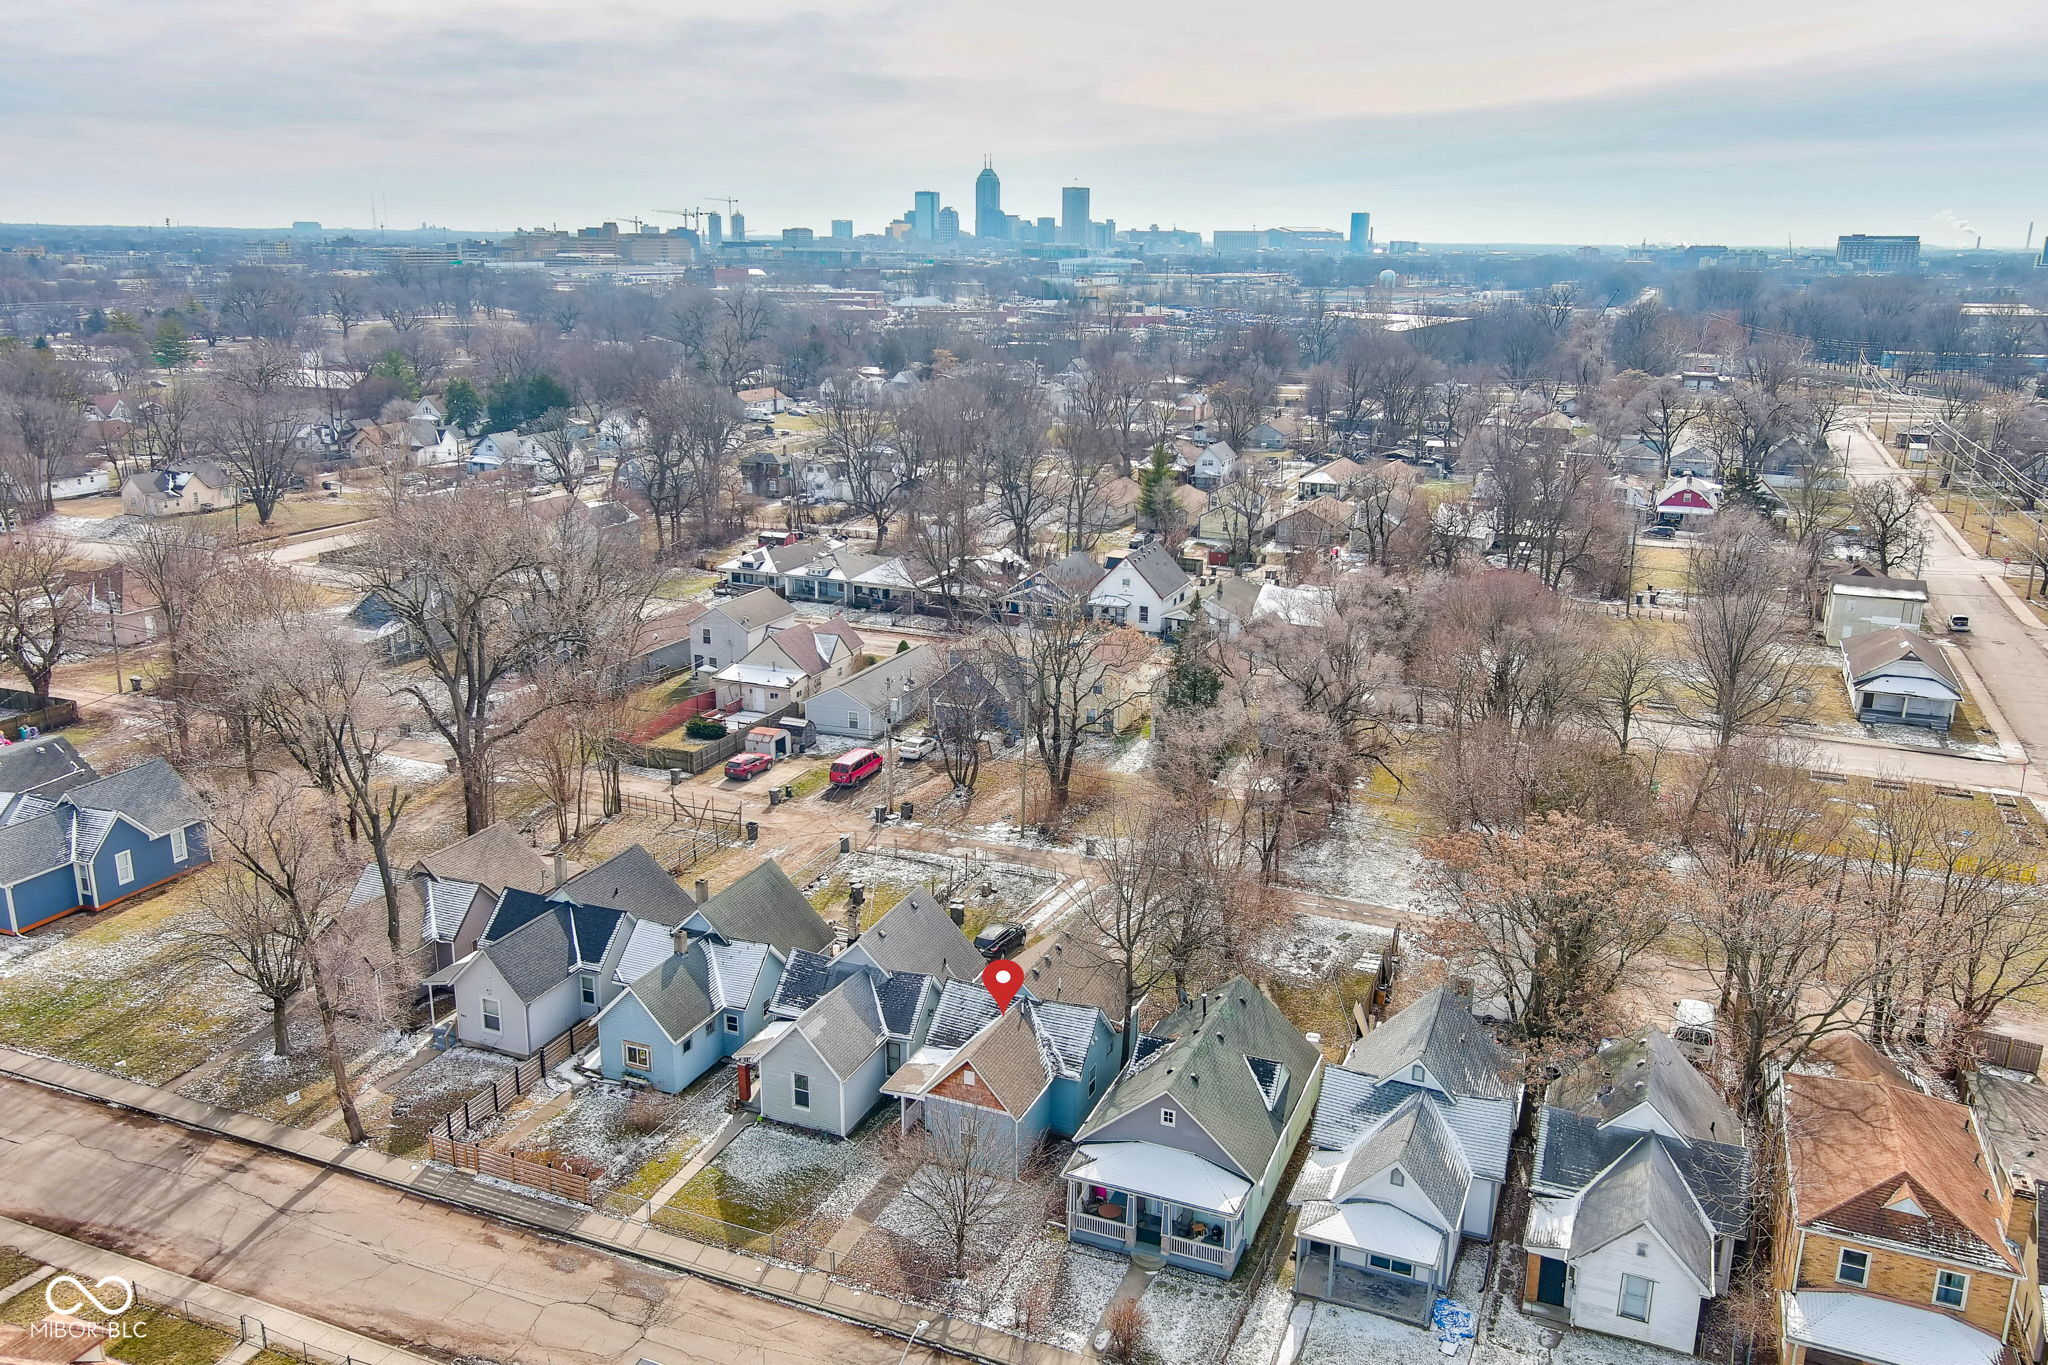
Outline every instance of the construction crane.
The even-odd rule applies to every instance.
[[[693,229],[700,227],[703,210],[697,209],[674,210],[654,209],[652,212],[666,216],[674,216],[684,220],[687,225]]]
[[[727,214],[728,220],[737,210],[737,205],[740,201],[731,197],[707,196],[709,202],[719,202],[727,204]]]
[[[644,220],[636,216],[620,216],[615,221],[628,222],[632,224],[636,233],[640,232],[643,228],[644,224]]]

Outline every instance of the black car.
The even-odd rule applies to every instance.
[[[974,937],[973,946],[985,959],[992,961],[1009,957],[1024,946],[1027,937],[1025,925],[1013,922],[998,922],[988,926]]]
[[[1643,532],[1644,538],[1663,539],[1675,539],[1676,529],[1668,525],[1657,525],[1648,528]]]

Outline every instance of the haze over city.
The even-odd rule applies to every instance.
[[[1333,225],[1368,199],[1388,233],[1439,241],[1824,243],[1851,221],[1965,247],[1973,236],[1934,216],[1945,208],[1997,245],[2020,246],[2044,168],[2035,119],[2048,86],[2048,12],[2017,0],[1953,7],[1745,0],[1713,9],[1603,5],[1514,6],[1487,0],[1373,12],[1303,0],[1268,6],[1055,3],[1014,10],[862,3],[824,8],[778,0],[739,13],[700,2],[280,5],[224,0],[172,6],[100,0],[52,9],[13,30],[0,118],[23,132],[9,148],[0,218],[16,221],[274,226],[300,218],[357,226],[427,222],[467,231],[586,222],[734,195],[761,226],[816,226],[847,216],[869,231],[927,184],[958,201],[983,154],[994,155],[1016,204],[1050,213],[1060,184],[1094,185],[1098,211],[1130,226]]]

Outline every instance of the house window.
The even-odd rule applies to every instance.
[[[1418,1064],[1412,1067],[1411,1072],[1411,1081],[1417,1084],[1423,1084],[1426,1078],[1426,1071],[1424,1066]]]
[[[1405,1186],[1406,1181],[1404,1172],[1397,1167],[1389,1171],[1389,1180],[1391,1185],[1398,1188]]]
[[[1149,606],[1141,604],[1138,608],[1138,618],[1141,624],[1149,622]]]
[[[862,728],[863,722],[861,714],[857,711],[849,712],[849,728],[856,730]]]
[[[1860,1286],[1868,1284],[1869,1258],[1868,1252],[1844,1247],[1839,1254],[1836,1278],[1839,1282]]]
[[[117,882],[123,885],[131,883],[135,878],[132,852],[125,850],[117,852],[114,863]]]
[[[176,862],[182,862],[187,858],[189,850],[187,836],[184,829],[180,828],[171,831],[169,838],[172,860]]]
[[[502,1024],[499,1003],[491,997],[484,997],[480,1002],[482,1026],[485,1031],[496,1032],[501,1030]]]
[[[1961,1310],[1966,1302],[1970,1276],[1959,1272],[1943,1270],[1937,1272],[1933,1300],[1937,1306]]]
[[[730,1034],[737,1034],[741,1032],[741,1015],[736,1012],[727,1012],[724,1016],[724,1030]]]
[[[624,1068],[645,1072],[651,1068],[651,1049],[648,1045],[629,1041],[623,1043],[622,1047]]]
[[[709,628],[704,628],[701,633],[701,643],[708,644],[712,643],[712,634]]]
[[[1405,1277],[1413,1278],[1414,1270],[1412,1263],[1376,1254],[1369,1254],[1368,1263],[1371,1268],[1380,1270]]]
[[[1177,1119],[1176,1111],[1171,1108],[1161,1108],[1160,1113],[1160,1124],[1165,1127],[1174,1127]]]
[[[579,976],[579,988],[581,1001],[585,1006],[597,1004],[598,988],[596,976],[586,973]]]
[[[704,1035],[708,1037],[712,1035],[716,1026],[716,1020],[708,1020],[703,1028]]]
[[[797,1109],[809,1110],[811,1101],[809,1077],[801,1072],[792,1075],[792,1102]]]
[[[1649,1322],[1653,1282],[1645,1277],[1625,1273],[1621,1278],[1619,1301],[1617,1312],[1620,1317],[1643,1322]]]

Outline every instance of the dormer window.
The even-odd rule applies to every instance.
[[[1424,1066],[1418,1064],[1411,1067],[1411,1081],[1416,1084],[1423,1084],[1426,1079],[1426,1071]]]

